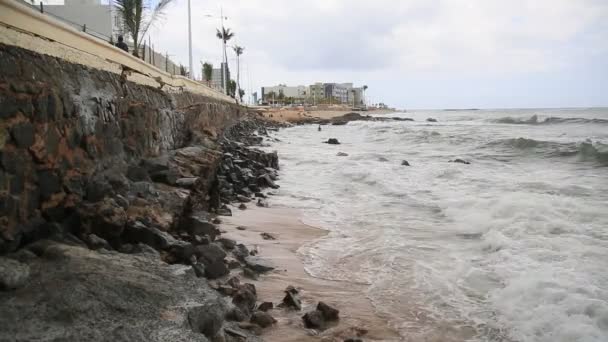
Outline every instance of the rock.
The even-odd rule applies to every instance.
[[[265,312],[259,311],[255,311],[252,315],[250,322],[258,325],[263,328],[269,327],[270,326],[275,323],[276,323],[276,319],[275,319],[269,314]]]
[[[409,162],[407,160],[403,160],[401,163],[402,166],[411,166]]]
[[[264,312],[265,312],[274,308],[274,304],[271,302],[264,302],[259,305],[258,304],[257,310]]]
[[[299,292],[294,286],[290,285],[288,286],[287,286],[285,290],[284,291],[284,292],[288,293],[297,294],[295,295],[299,294]]]
[[[234,336],[241,340],[246,341],[248,336],[245,334],[241,332],[234,329],[229,328],[225,327],[227,328],[224,328],[224,332],[229,335]]]
[[[241,266],[239,262],[237,260],[231,259],[232,260],[228,260],[228,268],[231,270],[239,268]]]
[[[383,162],[387,162],[390,161],[386,158],[384,157],[380,157],[379,156],[378,161]]]
[[[227,312],[227,306],[220,300],[202,305],[192,307],[188,309],[188,322],[193,331],[204,334],[206,337],[211,338],[215,337],[222,325]]]
[[[233,297],[232,302],[233,304],[247,314],[252,312],[255,307],[257,299],[256,290],[254,285],[250,284],[242,284],[239,288]]]
[[[339,319],[339,310],[332,307],[323,302],[319,302],[317,306],[317,310],[321,312],[323,316],[326,321],[334,321]]]
[[[23,263],[27,264],[37,259],[39,257],[38,256],[28,249],[22,248],[11,254],[7,255],[7,257],[20,262]]]
[[[273,189],[277,189],[280,188],[273,180],[271,176],[268,174],[264,174],[257,177],[257,184],[260,186],[265,187],[269,187]]]
[[[337,156],[348,156],[348,153],[340,152],[339,153],[338,151]]]
[[[283,303],[288,307],[289,307],[293,308],[297,310],[301,310],[301,301],[298,296],[298,295],[291,292],[287,291],[285,296],[283,300]]]
[[[21,148],[27,148],[33,145],[34,141],[34,127],[31,123],[27,122],[22,122],[12,126],[11,131],[11,135],[17,146]]]
[[[168,247],[177,243],[176,239],[171,235],[156,228],[146,226],[146,225],[139,221],[136,221],[132,224],[127,224],[121,237],[125,242],[133,244],[142,243],[158,250],[162,250],[168,248]]]
[[[306,313],[302,318],[304,322],[304,323],[307,328],[317,329],[321,329],[325,326],[325,322],[323,316],[323,315],[320,311],[316,310]]]
[[[219,260],[205,266],[205,274],[206,278],[211,279],[216,279],[224,276],[230,273],[230,272],[223,260]]]
[[[250,256],[245,258],[245,262],[247,266],[248,267],[253,270],[259,273],[263,273],[271,271],[275,268],[273,264],[268,260],[258,257],[254,256]]]
[[[247,322],[242,322],[238,324],[238,327],[242,329],[248,330],[253,332],[257,335],[261,335],[262,333],[262,328],[256,324],[251,323]]]
[[[29,266],[18,261],[4,257],[0,257],[0,290],[11,290],[16,289],[23,286],[28,279],[30,274]]]
[[[127,220],[127,216],[125,210],[121,207],[112,199],[107,198],[102,201],[89,205],[87,205],[80,209],[80,213],[81,219],[86,227],[89,227],[91,233],[93,233],[102,238],[107,239],[111,239],[119,237],[122,233],[125,227]]]
[[[222,246],[226,249],[233,250],[237,244],[235,240],[230,239],[226,238],[221,238],[217,240],[219,241],[218,242],[222,244]]]
[[[338,145],[341,143],[337,140],[339,139],[334,138],[330,138],[324,143]]]
[[[220,285],[217,289],[217,291],[227,296],[232,296],[235,292],[236,290],[230,286],[222,285]]]
[[[89,248],[93,250],[97,250],[103,248],[110,250],[112,249],[110,245],[106,240],[101,238],[94,234],[91,234],[87,236],[85,241]]]
[[[198,263],[194,263],[192,266],[194,272],[196,276],[196,277],[200,278],[205,277],[205,266],[202,264]]]
[[[201,213],[191,215],[191,216],[183,218],[182,219],[179,226],[181,230],[185,231],[192,235],[199,235],[203,236],[206,235],[210,237],[212,241],[215,240],[216,236],[220,234],[220,232],[214,224],[210,223],[207,219],[207,215],[201,212]]]
[[[194,252],[197,257],[199,261],[203,262],[206,266],[217,261],[223,261],[227,255],[221,247],[214,243],[210,244],[204,245],[199,245],[194,248]]]
[[[212,223],[218,225],[216,224],[221,224],[222,222],[223,221],[219,218],[214,218],[212,222]]]
[[[176,180],[176,185],[180,187],[190,189],[194,188],[196,181],[200,178],[196,177],[191,177],[187,178],[180,178]]]
[[[245,258],[249,256],[249,251],[247,247],[243,244],[237,244],[232,252],[235,257],[239,260],[244,262]]]
[[[247,208],[247,206],[243,203],[241,203],[238,208],[241,210],[246,210]]]
[[[240,281],[238,277],[232,277],[225,283],[231,287],[237,289],[241,286]]]
[[[236,229],[238,230],[242,230],[240,231],[246,230],[246,227],[242,226],[237,226]]]
[[[129,166],[127,170],[127,178],[134,182],[150,182],[151,180],[149,175],[146,169],[142,167],[138,166]]]
[[[226,318],[233,321],[240,322],[245,321],[248,317],[246,313],[238,307],[234,307],[228,314]]]
[[[247,203],[251,202],[251,199],[245,196],[241,195],[237,195],[237,200],[242,203]]]
[[[243,267],[243,276],[250,279],[254,280],[258,280],[259,278],[259,274],[249,268],[245,267],[244,269]]]
[[[255,195],[255,197],[261,198],[265,198],[268,196],[266,196],[261,192],[256,192]]]
[[[263,232],[259,234],[261,235],[261,237],[265,240],[276,240],[276,237],[273,235],[269,233]]]
[[[458,159],[450,160],[450,162],[457,163],[468,164],[466,165],[470,164],[470,162],[462,159],[456,158]]]
[[[433,118],[427,118],[426,121],[429,122],[437,122],[437,120]]]
[[[362,339],[358,337],[352,337],[344,339],[344,342],[363,342],[363,339]]]
[[[232,216],[232,212],[229,208],[225,207],[223,208],[217,209],[216,214],[222,216]]]
[[[269,207],[268,203],[265,201],[261,199],[258,199],[257,203],[255,204],[259,207]]]

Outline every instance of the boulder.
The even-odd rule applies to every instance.
[[[223,260],[218,260],[205,266],[205,274],[206,278],[211,279],[216,279],[224,276],[230,273],[230,272]]]
[[[317,310],[321,312],[323,316],[326,321],[334,321],[339,319],[339,310],[334,308],[323,302],[319,302],[317,306]]]
[[[194,272],[196,276],[196,277],[200,278],[205,277],[205,266],[202,264],[198,263],[194,263],[192,266]]]
[[[324,320],[322,312],[317,310],[313,310],[305,314],[302,318],[306,327],[308,328],[315,329],[322,329],[325,325],[325,320]]]
[[[232,277],[225,283],[228,285],[236,289],[237,289],[241,286],[240,281],[238,277]]]
[[[4,257],[0,257],[0,290],[11,290],[16,289],[24,285],[28,279],[30,274],[29,266],[18,261]]]
[[[206,235],[210,237],[212,241],[216,239],[214,238],[221,233],[220,232],[215,225],[209,222],[206,213],[201,212],[196,214],[193,214],[180,220],[180,230],[185,231],[192,235],[199,235],[203,236]]]
[[[258,280],[259,278],[259,274],[247,267],[246,267],[244,268],[243,269],[243,276],[250,279],[254,280]]]
[[[338,151],[337,156],[348,156],[348,153],[340,152],[339,153]]]
[[[251,284],[245,284],[240,286],[240,287],[234,295],[232,301],[233,304],[247,314],[251,313],[254,309],[256,304],[257,298],[255,286]]]
[[[106,240],[101,238],[94,234],[91,234],[86,237],[85,242],[91,250],[96,250],[104,248],[108,250],[112,249],[110,245]]]
[[[286,295],[283,299],[283,303],[288,307],[289,307],[293,308],[297,310],[301,310],[301,301],[296,293],[290,292],[291,291],[286,291]]]
[[[272,234],[264,232],[260,233],[261,237],[265,240],[276,240],[276,237]]]
[[[265,208],[269,207],[268,203],[260,198],[259,198],[256,204],[256,206],[260,207],[264,207]]]
[[[245,196],[241,195],[237,195],[237,200],[242,203],[248,203],[252,200],[251,199]]]
[[[133,244],[142,243],[158,250],[163,250],[177,243],[176,239],[168,233],[162,231],[156,228],[146,226],[146,225],[139,221],[135,221],[134,223],[126,225],[122,235],[123,241]]]
[[[339,139],[333,138],[329,138],[325,143],[329,144],[338,145],[341,143],[337,140]]]
[[[236,247],[236,243],[237,244],[235,240],[226,238],[222,238],[218,239],[218,241],[225,249],[232,250]]]
[[[265,187],[269,187],[273,189],[278,189],[279,187],[273,180],[270,174],[264,174],[257,177],[257,184],[260,186]]]
[[[265,312],[274,308],[274,304],[271,302],[264,302],[259,305],[258,304],[257,310],[264,312]]]
[[[247,206],[243,203],[241,203],[238,208],[241,210],[246,210],[247,208]]]
[[[261,258],[256,256],[249,256],[245,258],[245,263],[247,267],[258,273],[263,273],[268,272],[274,270],[275,266],[274,267],[273,263],[266,259]]]
[[[202,305],[189,307],[187,316],[190,327],[195,332],[204,334],[206,337],[211,338],[215,337],[221,328],[224,322],[224,318],[228,312],[227,305],[220,299]]]
[[[111,239],[119,237],[122,233],[127,222],[127,215],[124,209],[117,204],[113,199],[105,198],[103,201],[83,206],[80,210],[80,215],[83,222],[83,226],[89,227],[90,233],[93,233],[102,238],[107,239]]]
[[[249,251],[247,247],[243,244],[237,244],[232,252],[233,254],[238,260],[243,261],[249,256]]]
[[[275,319],[269,314],[265,312],[261,311],[257,311],[253,313],[251,317],[250,322],[258,325],[263,328],[269,327],[270,326],[275,323],[276,323],[276,319]]]
[[[411,166],[409,162],[407,160],[403,160],[401,163],[402,166]]]
[[[214,243],[210,244],[204,245],[199,245],[194,248],[194,252],[198,260],[203,263],[207,266],[218,261],[223,261],[227,255],[221,247]]]
[[[427,118],[426,121],[429,122],[437,122],[437,120],[433,118]]]

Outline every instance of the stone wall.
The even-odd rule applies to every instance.
[[[15,248],[20,242],[22,236],[48,222],[63,222],[77,210],[83,201],[95,202],[103,184],[119,185],[130,166],[138,165],[142,159],[158,157],[196,141],[200,143],[221,133],[223,129],[236,121],[244,114],[241,108],[234,104],[183,91],[168,92],[129,81],[129,71],[121,74],[95,69],[16,47],[0,44],[0,252]],[[95,182],[99,174],[105,174],[105,182]],[[112,169],[116,177],[107,176]]]

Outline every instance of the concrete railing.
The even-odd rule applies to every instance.
[[[234,102],[234,99],[203,84],[178,75],[172,75],[149,64],[115,47],[108,43],[79,31],[68,25],[36,11],[16,0],[0,0],[0,43],[17,46],[37,52],[65,59],[71,62],[80,64],[121,74],[124,66],[133,71],[127,80],[143,84],[154,86],[166,85],[168,91],[179,89],[197,93],[225,101]]]

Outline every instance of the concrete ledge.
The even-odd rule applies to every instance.
[[[234,99],[205,85],[182,76],[174,76],[151,65],[103,41],[75,29],[68,25],[53,19],[46,15],[37,12],[28,6],[15,0],[0,0],[0,43],[17,46],[40,53],[64,59],[71,62],[120,74],[123,70],[123,66],[133,70],[127,80],[142,84],[157,87],[162,83],[173,88],[166,91],[185,90],[229,102],[234,102]]]

